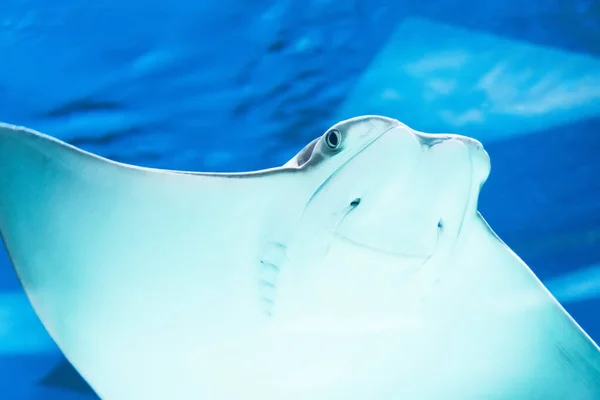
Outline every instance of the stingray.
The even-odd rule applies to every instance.
[[[64,355],[102,399],[372,399],[600,399],[600,350],[516,254],[501,241],[476,209],[479,193],[490,172],[490,160],[480,142],[460,135],[420,133],[391,118],[366,116],[340,122],[313,141],[282,167],[243,173],[197,173],[143,168],[109,161],[27,128],[0,125],[0,230],[14,268],[37,315]]]

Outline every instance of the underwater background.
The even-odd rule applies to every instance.
[[[481,140],[491,157],[492,172],[482,191],[479,209],[499,236],[528,264],[593,339],[600,342],[600,0],[499,1],[439,0],[420,1],[314,0],[266,1],[262,0],[178,1],[99,0],[94,2],[35,0],[0,0],[0,121],[36,129],[113,160],[150,167],[205,171],[244,171],[281,165],[316,136],[341,119],[366,114],[393,116],[420,131],[461,133]],[[65,360],[42,328],[18,283],[4,250],[0,247],[0,399],[94,399],[94,394]]]

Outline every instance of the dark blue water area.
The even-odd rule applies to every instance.
[[[422,131],[462,133],[480,139],[490,156],[493,170],[481,193],[479,209],[499,236],[528,264],[578,322],[596,341],[600,341],[600,3],[593,0],[504,1],[474,2],[470,0],[406,1],[213,1],[191,2],[136,1],[58,2],[46,0],[3,0],[0,4],[0,121],[31,127],[111,159],[151,167],[203,171],[245,171],[281,165],[316,136],[341,119],[364,114],[386,114]],[[0,399],[86,399],[94,396],[46,334],[21,289],[4,250],[0,248]]]

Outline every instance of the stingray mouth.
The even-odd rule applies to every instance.
[[[345,234],[335,231],[333,233],[334,238],[369,251],[405,259],[412,259],[424,263],[428,261],[436,252],[443,235],[443,222],[440,220],[437,230],[437,235],[434,248],[432,251],[427,253],[423,252],[419,253],[410,251],[410,249],[406,249],[396,243],[387,244],[375,243],[369,243],[363,240],[351,238]]]
[[[351,214],[356,212],[362,201],[361,197],[351,201],[339,224],[333,230],[332,235],[335,239],[368,251],[406,259],[411,259],[423,263],[430,259],[437,251],[440,244],[443,240],[445,231],[443,218],[438,218],[431,221],[426,229],[422,229],[421,232],[411,232],[396,228],[403,226],[397,221],[387,218],[384,223],[364,224],[358,225],[351,223],[347,223]]]
[[[379,245],[375,245],[355,240],[337,232],[334,232],[333,236],[339,240],[372,252],[380,253],[395,257],[406,259],[413,259],[417,261],[427,262],[436,252],[435,250],[428,254],[411,253],[407,251]],[[441,228],[439,233],[441,235]],[[436,244],[436,248],[437,250],[437,242]]]

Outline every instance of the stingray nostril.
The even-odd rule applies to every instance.
[[[352,207],[356,207],[360,204],[361,200],[360,198],[357,198],[352,201],[351,200],[350,206]]]

